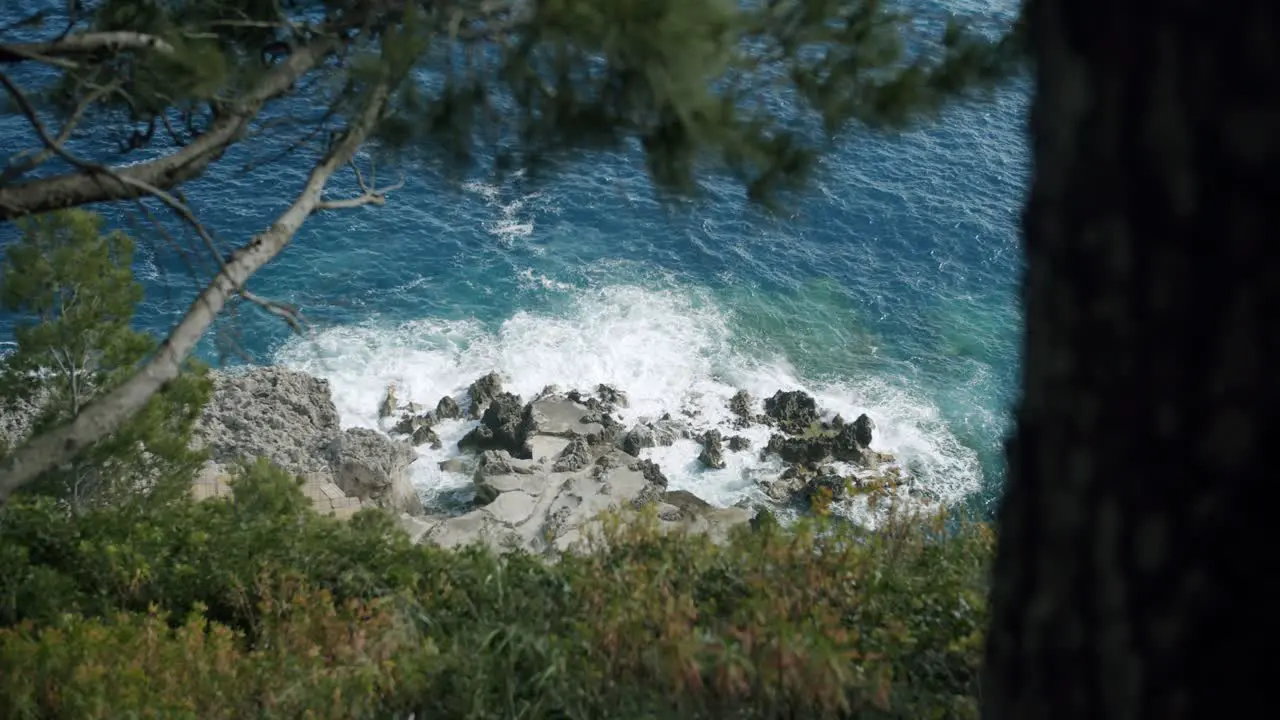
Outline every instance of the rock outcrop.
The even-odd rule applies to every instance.
[[[416,514],[422,511],[421,501],[409,477],[409,467],[416,458],[413,447],[405,441],[390,441],[378,431],[362,428],[352,428],[333,439],[328,449],[336,483],[348,496],[389,508]]]
[[[341,432],[339,418],[331,397],[329,384],[326,380],[280,367],[260,367],[241,373],[211,372],[212,395],[202,414],[195,433],[197,443],[207,448],[213,461],[228,466],[243,458],[263,457],[286,469],[299,474],[328,470],[327,447]]]
[[[789,434],[802,434],[819,419],[815,399],[803,391],[779,391],[764,401],[765,415],[782,431]]]
[[[473,419],[481,418],[489,403],[503,392],[503,383],[500,375],[495,372],[491,372],[472,383],[468,389],[468,396],[471,402],[467,412],[467,417]]]
[[[509,393],[501,393],[490,401],[481,419],[481,423],[458,442],[460,448],[478,451],[493,450],[504,450],[516,458],[532,459],[532,449],[527,445],[536,425],[533,413],[533,405],[523,406],[519,396]]]
[[[342,430],[327,381],[281,367],[257,367],[242,373],[212,372],[213,392],[196,428],[195,443],[209,450],[212,467],[229,467],[239,460],[263,457],[291,472],[307,478],[318,487],[334,484],[359,502],[403,512],[420,513],[422,508],[419,496],[410,479],[409,467],[416,458],[411,446],[369,429]]]
[[[720,431],[712,429],[705,432],[701,438],[702,449],[698,459],[701,464],[712,469],[722,469],[726,467],[722,437]]]
[[[750,519],[751,512],[738,508],[721,510],[673,496],[679,504],[668,501],[667,482],[657,465],[625,451],[615,442],[621,426],[602,408],[606,400],[575,393],[560,395],[552,393],[520,407],[516,395],[504,394],[492,399],[479,428],[461,445],[481,451],[474,475],[476,509],[457,517],[404,520],[412,537],[450,547],[478,541],[499,549],[517,547],[537,552],[567,549],[584,538],[601,511],[658,505],[660,517],[667,526],[719,532]],[[607,403],[616,405],[620,398],[611,395]]]

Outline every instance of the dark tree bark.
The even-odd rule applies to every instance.
[[[1276,474],[1273,442],[1280,394],[1280,5],[1273,0],[1165,0],[1032,0],[1029,21],[1038,84],[1032,114],[1034,178],[1024,218],[1026,327],[1022,394],[1002,509],[983,702],[985,718],[1225,718],[1262,713],[1273,704],[1278,575],[1268,519],[1277,513],[1264,489]]]

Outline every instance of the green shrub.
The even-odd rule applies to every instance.
[[[698,536],[661,532],[651,516],[611,517],[585,552],[553,559],[469,547],[454,551],[410,544],[390,518],[372,509],[343,522],[313,514],[290,476],[262,463],[242,469],[231,500],[98,508],[73,518],[39,497],[20,498],[0,511],[0,701],[0,717],[315,717],[584,718],[803,717],[976,718],[977,673],[986,618],[986,566],[995,540],[985,526],[969,523],[948,531],[940,518],[898,517],[873,533],[820,518],[786,528],[771,523],[739,530],[722,546]]]

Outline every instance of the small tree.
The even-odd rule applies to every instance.
[[[157,346],[153,338],[129,327],[143,292],[131,273],[133,242],[121,232],[102,233],[102,217],[82,210],[70,209],[21,221],[22,239],[9,248],[0,287],[0,303],[19,318],[15,330],[16,350],[0,364],[0,394],[11,404],[25,404],[36,411],[30,431],[37,433],[73,418],[90,399],[127,379]],[[112,500],[140,491],[151,497],[160,489],[183,490],[203,461],[203,454],[190,449],[191,432],[210,391],[204,368],[190,362],[186,370],[150,401],[143,411],[70,463],[44,474],[32,490],[62,497],[75,507]]]

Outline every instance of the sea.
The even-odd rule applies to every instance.
[[[298,307],[308,322],[302,333],[251,306],[238,307],[201,343],[200,356],[214,365],[279,364],[328,379],[343,426],[379,427],[378,405],[391,383],[401,400],[433,405],[443,394],[462,398],[469,383],[491,370],[501,373],[509,390],[529,397],[548,385],[588,389],[605,382],[629,394],[624,421],[692,413],[698,426],[729,428],[728,398],[743,388],[759,399],[782,389],[807,390],[825,412],[851,419],[864,412],[876,423],[874,447],[894,454],[917,486],[948,503],[991,512],[1004,475],[1003,446],[1017,392],[1021,330],[1019,221],[1030,168],[1025,131],[1030,79],[1018,77],[989,95],[956,103],[935,120],[898,133],[856,129],[824,157],[810,190],[773,213],[752,206],[730,177],[704,175],[697,200],[667,202],[653,190],[637,146],[582,155],[535,181],[516,172],[499,181],[480,167],[462,178],[428,162],[382,168],[378,182],[405,181],[381,206],[323,213],[310,218],[289,248],[248,283],[255,294]],[[305,165],[295,157],[244,169],[283,150],[294,135],[267,129],[232,150],[206,176],[183,187],[186,197],[220,243],[233,248],[269,226],[302,186]],[[211,266],[173,222],[160,234],[141,210],[107,209],[109,221],[139,242],[134,271],[146,290],[137,324],[162,336],[189,304]],[[647,451],[677,488],[724,507],[758,495],[757,481],[780,469],[755,453],[732,453],[724,470],[701,467],[696,442]],[[428,502],[446,503],[471,481],[438,468],[470,425],[457,421],[440,427],[444,449],[419,448],[413,476]],[[927,31],[949,12],[961,13],[993,33],[1015,16],[1017,0],[922,0],[912,3]],[[0,148],[6,156],[34,142],[20,120],[7,115],[0,123]],[[112,161],[110,146],[87,133],[71,147]],[[353,176],[343,173],[330,183],[332,197],[353,193]],[[12,343],[13,318],[0,314],[0,343]],[[134,162],[163,150],[157,147],[113,162]],[[0,245],[13,241],[13,227],[0,227]]]

